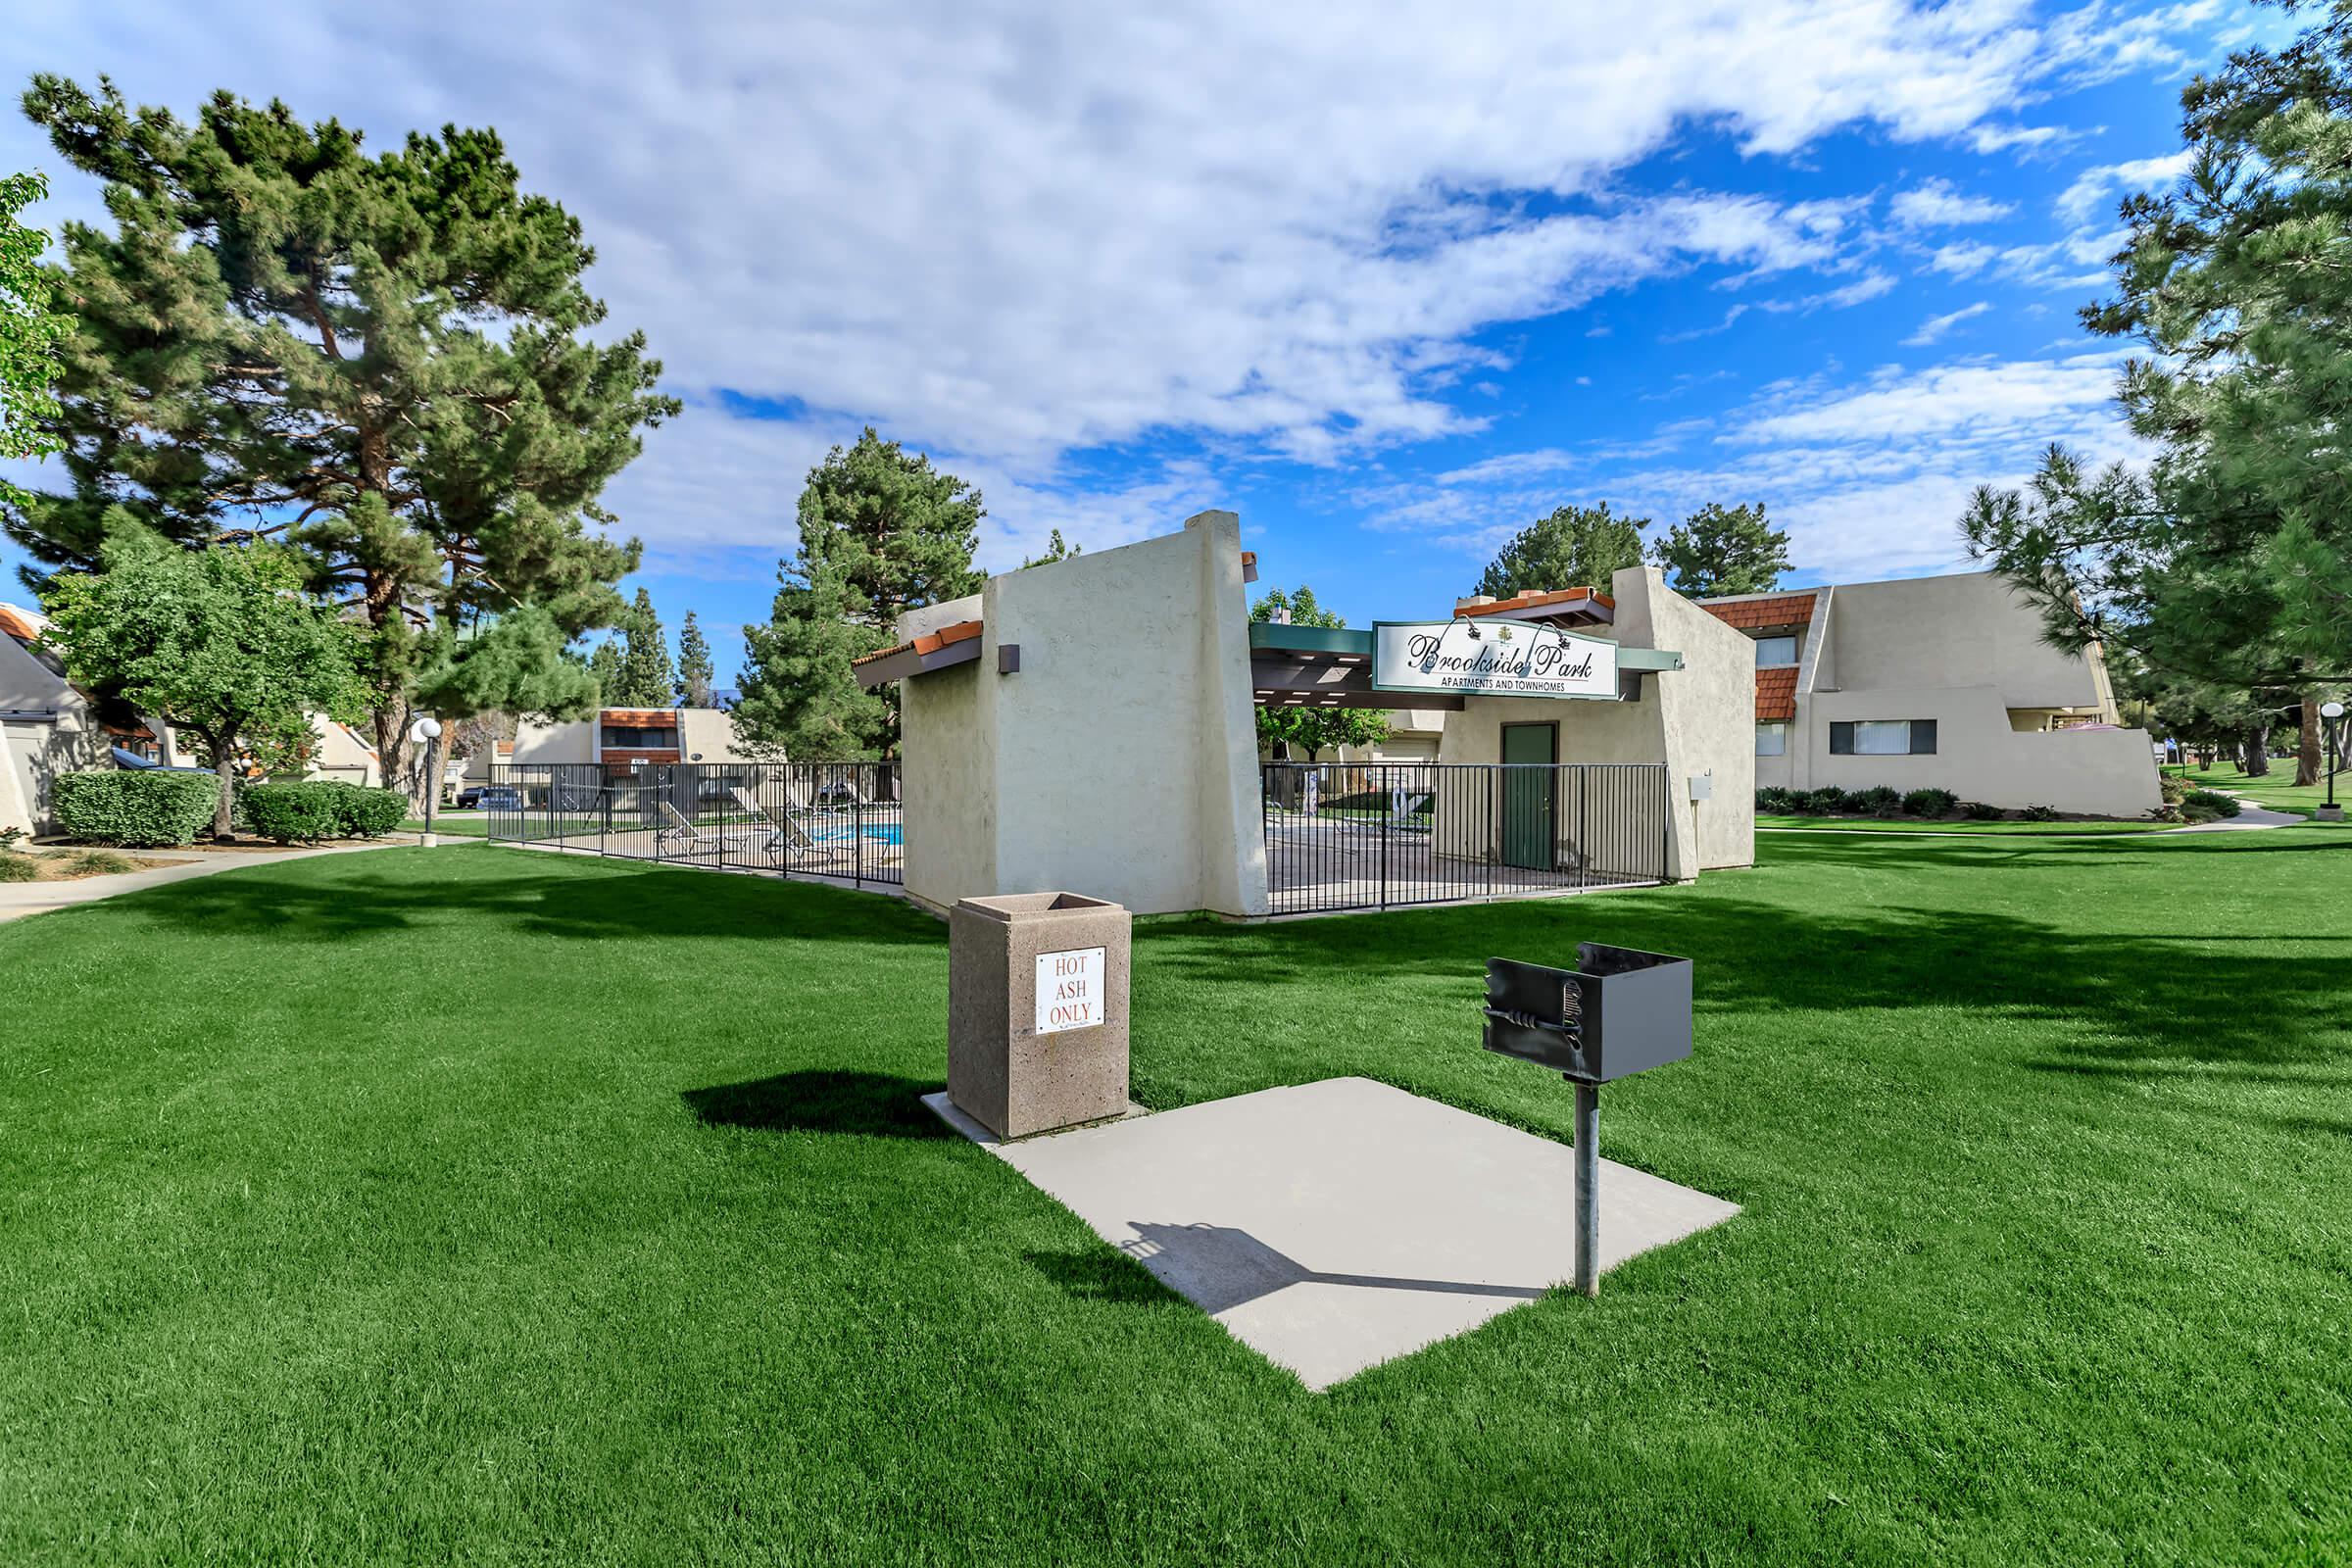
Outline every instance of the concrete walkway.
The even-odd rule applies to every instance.
[[[1472,1329],[1573,1277],[1574,1156],[1572,1148],[1365,1078],[1349,1077],[1236,1097],[1060,1134],[1000,1144],[939,1095],[925,1097],[934,1111],[1019,1170],[1164,1284],[1199,1305],[1240,1342],[1321,1390],[1380,1363]],[[1600,1168],[1600,1264],[1605,1268],[1732,1218],[1737,1205],[1604,1158]]]
[[[2186,833],[2237,831],[2291,826],[2309,825],[2310,819],[2298,815],[2271,810],[2261,807],[2248,798],[2232,795],[2229,798],[2237,801],[2241,808],[2238,816],[2188,826],[2174,831]]]
[[[147,850],[127,852],[145,858],[172,858],[178,863],[140,871],[53,882],[0,883],[0,923],[117,896],[239,868],[276,864],[291,860],[397,847],[416,847],[416,837],[403,834],[367,844],[259,852],[211,852],[176,850]]]

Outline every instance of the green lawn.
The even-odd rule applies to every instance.
[[[1789,814],[1757,813],[1754,820],[1758,829],[1788,831],[1994,835],[1998,836],[2105,835],[2152,832],[2179,825],[2149,821],[2035,821],[2017,819],[1992,820],[1897,818],[1884,819]]]
[[[480,816],[452,818],[436,814],[432,828],[438,836],[461,836],[483,837],[487,835],[489,820],[488,816]],[[420,832],[427,826],[421,817],[413,817],[403,821],[400,826],[404,831]]]
[[[1759,867],[1679,889],[1251,927],[1153,923],[1137,933],[1135,1092],[1153,1107],[1358,1072],[1564,1139],[1571,1100],[1556,1078],[1476,1049],[1480,962],[1493,952],[1547,958],[1595,936],[1697,958],[1697,1056],[1609,1091],[1608,1153],[1744,1204],[1734,1222],[1613,1271],[1597,1303],[1558,1295],[1319,1396],[1258,1359],[990,1155],[940,1131],[913,1099],[943,1081],[944,928],[884,899],[773,881],[491,849],[386,850],[230,872],[0,927],[9,1025],[0,1099],[0,1563],[1539,1562],[2343,1562],[2352,1537],[2352,835],[2304,827],[2236,835],[1992,841],[1774,835]]]
[[[2325,782],[2299,787],[2294,785],[2295,763],[2292,760],[2272,759],[2272,773],[2259,777],[2246,777],[2236,763],[2221,760],[2209,770],[2189,764],[2168,764],[2164,770],[2181,776],[2197,787],[2208,788],[2251,800],[2267,808],[2310,817],[2327,797]],[[2334,793],[2339,804],[2352,805],[2352,770],[2337,774]]]

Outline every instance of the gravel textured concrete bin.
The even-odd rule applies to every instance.
[[[952,908],[949,1094],[956,1104],[1001,1138],[1010,1139],[1121,1116],[1129,1109],[1128,993],[1132,914],[1117,905],[1065,891],[963,899]]]

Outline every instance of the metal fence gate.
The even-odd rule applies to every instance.
[[[643,764],[623,770],[595,763],[511,763],[488,798],[488,837],[495,842],[533,844],[656,861],[772,871],[890,885],[903,883],[904,820],[898,762],[831,762]]]
[[[1659,882],[1668,876],[1668,769],[1662,764],[1269,763],[1261,764],[1261,808],[1272,913],[1368,908]]]

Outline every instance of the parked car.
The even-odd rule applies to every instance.
[[[520,790],[513,786],[473,786],[460,791],[455,798],[456,808],[513,811],[521,809],[523,802]]]

